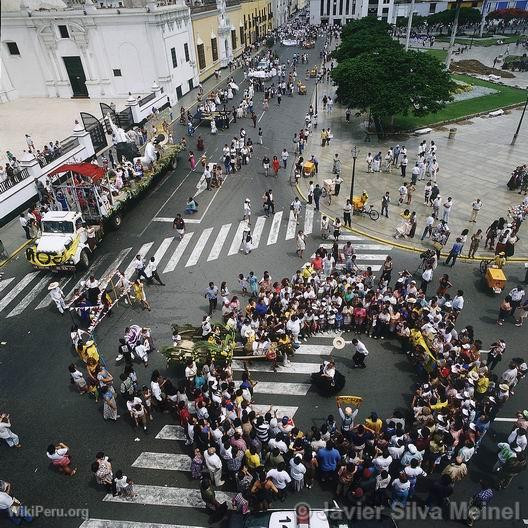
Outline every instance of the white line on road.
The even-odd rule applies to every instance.
[[[374,261],[385,260],[387,256],[386,254],[367,254],[357,253],[356,256],[357,257],[357,261]]]
[[[195,265],[198,261],[213,230],[213,228],[206,228],[201,234],[198,241],[191,254],[185,266],[185,267],[189,267]]]
[[[292,383],[270,382],[266,382],[258,381],[257,385],[254,388],[254,394],[270,394],[281,395],[302,396],[306,395],[312,385],[305,383]]]
[[[0,280],[0,292],[4,290],[14,279],[14,277],[11,278],[2,280],[1,282]]]
[[[294,238],[296,233],[296,230],[297,222],[294,215],[294,211],[290,209],[290,211],[285,240],[290,240]]]
[[[275,244],[277,242],[280,228],[281,220],[282,222],[283,211],[278,211],[280,212],[275,213],[273,217],[272,225],[268,236],[267,245]]]
[[[257,122],[259,123],[264,115],[266,113],[263,111],[259,118]]]
[[[232,224],[224,224],[221,228],[214,243],[210,253],[206,261],[210,261],[218,259],[223,246],[227,237]]]
[[[182,426],[174,425],[165,425],[161,430],[156,436],[155,439],[168,440],[185,441],[186,439],[184,430]]]
[[[305,235],[310,235],[313,231],[314,209],[311,205],[307,205],[305,211],[304,232]]]
[[[118,255],[106,269],[100,276],[100,278],[106,277],[108,275],[115,272],[116,269],[118,269],[122,262],[133,248],[126,248],[121,250]]]
[[[180,241],[173,254],[170,258],[166,266],[163,271],[163,273],[166,273],[174,271],[190,241],[193,235],[193,232],[189,233],[186,233]]]
[[[290,406],[272,406],[272,415],[276,410],[277,418],[282,418],[283,416],[287,416],[291,418],[294,416],[298,409],[298,407]],[[265,415],[269,410],[271,405],[261,404],[252,404],[251,407],[255,413]]]
[[[17,284],[0,302],[0,312],[9,304],[10,304],[17,295],[41,272],[38,271],[29,273],[19,282]]]
[[[352,244],[353,250],[359,250],[382,251],[388,251],[392,249],[392,246],[383,245],[375,244]],[[322,248],[329,250],[332,248],[332,244],[321,244]],[[343,249],[346,245],[342,243],[338,244],[339,249]]]
[[[152,219],[152,221],[156,222],[167,223],[173,223],[174,219],[173,218],[163,217],[157,217]],[[199,219],[189,219],[185,218],[184,220],[185,224],[200,224],[202,220],[201,218]]]
[[[201,528],[196,526],[184,525],[180,525],[156,523],[132,521],[113,520],[103,519],[87,519],[81,524],[79,528]]]
[[[517,418],[495,418],[494,421],[499,422],[516,422],[517,420]]]
[[[36,306],[35,310],[45,308],[51,305],[53,301],[49,295],[46,295],[42,301]],[[63,289],[66,287],[73,278],[73,276],[69,276],[71,277],[61,279],[59,283],[60,288]]]
[[[262,216],[261,216],[257,218],[255,226],[252,233],[252,243],[254,248],[258,248],[263,230],[265,224],[266,218]]]
[[[113,502],[139,504],[161,506],[182,507],[195,508],[204,508],[205,504],[201,498],[200,490],[196,489],[142,485],[134,484],[134,490],[135,496],[131,498],[107,494],[102,501],[109,502]],[[216,499],[221,503],[226,501],[230,503],[234,493],[228,493],[215,491]]]
[[[153,242],[148,242],[150,243],[143,244],[138,252],[134,256],[134,257],[127,267],[124,273],[125,277],[130,278],[134,272],[134,264],[136,260],[136,256],[139,254],[144,259],[146,255],[150,249],[153,245]]]
[[[283,373],[296,374],[310,374],[319,371],[319,365],[315,363],[308,363],[292,362],[287,367],[283,367],[279,362],[277,374]],[[255,363],[249,367],[248,367],[250,371],[259,372],[264,372],[273,373],[274,371],[272,365],[267,362],[263,363]],[[244,367],[242,361],[235,360],[232,364],[234,371],[244,371]]]
[[[318,355],[316,356],[322,355],[326,356],[332,353],[334,347],[329,345],[309,345],[303,344],[296,350],[295,354]]]
[[[364,241],[365,239],[366,238],[355,235],[345,234],[341,234],[339,238],[341,239],[339,240],[350,241]]]
[[[168,249],[170,245],[174,239],[174,237],[169,237],[164,239],[154,254],[155,264],[159,264],[164,255]]]
[[[244,220],[239,223],[239,224],[236,232],[231,244],[228,254],[229,256],[236,254],[240,251],[241,244],[244,231],[248,230],[247,222]]]
[[[191,458],[185,454],[164,453],[148,452],[142,452],[136,460],[132,463],[132,467],[147,469],[165,470],[172,471],[190,471],[191,467]]]
[[[22,301],[17,304],[13,309],[6,317],[9,318],[18,315],[24,311],[27,307],[46,286],[52,281],[50,277],[46,275],[27,293],[25,295]]]

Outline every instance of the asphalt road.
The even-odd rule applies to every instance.
[[[0,409],[12,415],[13,430],[19,434],[24,448],[10,451],[3,443],[0,447],[0,478],[12,482],[15,495],[25,503],[59,509],[87,509],[90,518],[207,527],[207,517],[185,494],[198,485],[190,480],[188,472],[131,467],[143,452],[181,454],[186,452],[182,441],[154,438],[172,419],[167,415],[157,415],[147,435],[135,431],[125,417],[112,424],[102,420],[102,408],[87,397],[76,394],[70,386],[67,365],[77,359],[71,348],[68,331],[71,321],[68,315],[60,316],[52,306],[42,306],[46,292],[44,287],[39,289],[37,277],[26,279],[29,269],[22,256],[10,264],[1,280],[14,279],[0,294],[0,336],[5,345],[0,345]],[[186,247],[180,250],[170,223],[152,219],[169,217],[182,210],[188,196],[193,194],[200,173],[189,174],[185,159],[142,203],[128,214],[121,230],[106,237],[98,251],[94,269],[98,274],[113,263],[123,250],[131,248],[122,261],[125,266],[142,247],[149,256],[159,251],[161,275],[167,286],[149,286],[146,293],[153,306],[152,313],[122,306],[96,330],[97,344],[116,379],[122,368],[115,365],[116,344],[126,325],[134,322],[151,328],[158,347],[170,342],[170,323],[199,322],[207,305],[202,293],[208,281],[227,281],[232,291],[238,291],[236,275],[254,270],[259,277],[267,269],[275,279],[291,275],[302,262],[295,255],[295,244],[288,227],[289,205],[295,193],[283,171],[277,180],[264,178],[260,162],[264,152],[278,155],[284,146],[290,148],[292,135],[301,125],[311,97],[313,82],[308,82],[309,95],[283,98],[280,108],[274,100],[259,122],[264,132],[264,146],[256,145],[253,160],[241,172],[229,177],[219,193],[206,191],[199,196],[201,222],[187,225],[191,236]],[[370,352],[367,371],[351,371],[349,347],[335,353],[348,384],[342,393],[362,395],[365,401],[360,418],[375,410],[384,417],[397,407],[407,407],[416,378],[413,370],[391,341],[381,342],[366,339]],[[304,391],[312,366],[316,371],[320,353],[331,351],[332,337],[319,337],[306,344],[319,346],[319,352],[307,347],[296,358],[299,373],[255,373],[256,378],[270,388],[257,395],[257,404],[286,407],[303,430],[319,423],[336,408],[332,400],[323,399],[313,391]],[[525,330],[508,323],[501,328],[494,325],[499,299],[486,291],[478,271],[470,264],[459,264],[448,270],[453,283],[465,291],[466,305],[458,324],[471,324],[486,346],[500,336],[508,342],[507,358],[524,354]],[[140,486],[161,486],[155,505],[103,501],[104,493],[95,486],[89,467],[96,452],[102,450],[113,458],[114,470],[121,469]],[[242,216],[242,203],[246,197],[252,198],[256,222],[263,192],[270,187],[274,190],[277,211],[283,215],[259,221],[260,246],[247,257],[237,251],[236,235]],[[496,440],[490,435],[471,464],[471,477],[457,486],[456,499],[466,499],[476,490],[479,476],[493,465],[495,458],[493,442],[503,438],[511,426],[506,421],[494,425]],[[417,269],[417,256],[364,240],[353,243],[365,245],[363,264],[381,265],[385,254],[392,254],[396,269]],[[45,453],[47,444],[61,440],[69,445],[79,472],[74,478],[66,478],[50,470]],[[250,119],[212,137],[206,128],[200,129],[210,158],[214,160],[223,145],[244,126],[256,144]],[[81,511],[67,517],[39,517],[36,526],[60,528],[78,528],[82,522]],[[501,506],[523,501],[526,474],[495,499],[494,505]],[[526,406],[527,394],[525,383],[503,409],[501,418],[513,417],[515,411]],[[154,367],[175,378],[175,371],[166,371],[162,356],[154,354],[147,369],[136,366],[141,383],[147,382]],[[332,495],[318,485],[299,496],[313,507],[322,506]],[[306,255],[315,249],[319,242],[317,215],[313,221]],[[481,526],[522,527],[522,520],[510,521],[482,521]],[[440,526],[440,521],[400,521],[400,526]],[[509,267],[510,287],[524,276],[524,269]],[[262,116],[260,94],[254,96],[258,117]],[[302,229],[310,226],[310,218],[303,213]],[[185,502],[187,507],[162,505],[169,503]],[[528,512],[523,504],[520,517],[528,519]],[[70,290],[80,277],[73,278],[65,289]],[[293,49],[281,49],[282,56],[293,54]],[[16,296],[7,297],[27,280]],[[93,528],[101,525],[86,523],[82,528]],[[458,526],[452,522],[442,522],[442,526]],[[296,504],[293,496],[285,505]],[[174,137],[184,134],[181,127]]]

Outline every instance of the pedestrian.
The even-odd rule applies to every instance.
[[[495,244],[495,240],[497,236],[499,229],[499,221],[495,220],[486,230],[486,236],[484,249],[488,249],[488,245],[490,250],[494,251]]]
[[[525,299],[516,309],[514,313],[515,324],[517,327],[521,327],[523,325],[524,321],[528,315],[528,299]]]
[[[425,225],[421,240],[424,240],[426,236],[431,237],[434,222],[434,218],[432,214],[429,214],[426,219],[425,221]]]
[[[10,415],[3,412],[0,416],[0,439],[4,439],[9,447],[13,447],[20,448],[19,438],[11,429]]]
[[[203,176],[205,180],[206,184],[206,190],[210,191],[211,190],[212,174],[207,165],[204,168]]]
[[[242,243],[242,252],[246,255],[248,255],[252,250],[253,249],[252,238],[251,234],[249,230],[243,232]]]
[[[265,155],[262,160],[262,165],[265,173],[265,177],[268,177],[269,173],[270,163],[269,157]]]
[[[313,198],[315,206],[315,210],[319,211],[320,207],[320,199],[322,194],[322,190],[319,184],[316,184],[316,185],[313,192]]]
[[[290,461],[290,475],[291,475],[294,492],[300,492],[304,487],[304,476],[307,470],[305,466],[302,462],[302,459],[300,455],[295,455]]]
[[[59,282],[51,282],[48,287],[49,294],[51,298],[55,303],[59,312],[62,314],[67,307],[62,289],[60,287]]]
[[[509,293],[511,300],[511,315],[513,316],[515,311],[520,305],[525,295],[525,292],[522,285],[518,284],[517,286],[512,289]]]
[[[178,235],[180,240],[182,240],[185,233],[185,223],[180,213],[178,213],[175,218],[173,222],[173,229],[176,229],[176,231]]]
[[[399,198],[398,202],[400,206],[405,202],[407,198],[408,188],[406,182],[402,182],[404,183],[399,187],[398,192],[399,190]]]
[[[420,287],[425,296],[428,286],[432,280],[433,276],[433,271],[432,266],[428,266],[422,274],[422,281]]]
[[[218,291],[218,287],[211,281],[205,293],[204,298],[208,299],[209,305],[209,311],[208,313],[211,317],[213,310],[217,309]]]
[[[136,273],[136,279],[140,280],[143,276],[146,280],[147,278],[145,272],[145,265],[143,256],[141,254],[137,254],[134,260],[133,265],[134,268]]]
[[[255,112],[253,112],[251,113],[251,117],[253,124],[254,128],[256,128],[257,120],[257,118]],[[259,129],[259,133],[261,131],[260,127]]]
[[[329,234],[330,224],[329,218],[325,215],[324,214],[321,218],[321,223],[320,227],[321,231],[321,238],[324,240],[328,239]]]
[[[478,197],[472,204],[472,209],[471,213],[470,222],[475,223],[476,223],[477,217],[479,212],[482,207],[482,201]]]
[[[334,177],[332,182],[334,186],[334,196],[338,197],[340,190],[341,184],[344,182],[343,178],[341,178],[340,174],[336,174],[336,176]]]
[[[406,177],[406,171],[408,163],[408,160],[406,155],[403,155],[401,162],[400,160],[401,177],[404,178]]]
[[[220,458],[216,453],[216,447],[209,447],[204,453],[205,464],[209,472],[211,480],[216,487],[222,487],[225,483],[222,479],[222,462]]]
[[[499,308],[499,313],[497,321],[497,325],[502,326],[506,318],[511,312],[511,298],[508,294],[500,303]]]
[[[344,226],[347,227],[351,228],[351,219],[353,207],[350,201],[350,199],[347,199],[345,204],[343,208],[343,216]]]
[[[479,248],[481,242],[483,238],[482,230],[480,229],[479,229],[471,236],[470,241],[470,246],[468,254],[468,258],[475,258],[475,255]]]
[[[335,240],[337,243],[340,235],[341,225],[342,227],[341,220],[338,218],[337,218],[332,222],[334,240]]]
[[[46,452],[48,459],[50,459],[52,464],[57,467],[58,471],[68,476],[74,476],[78,469],[71,467],[71,460],[69,452],[69,447],[65,444],[61,442],[55,445],[51,443],[47,448],[47,452]]]
[[[86,381],[82,372],[78,370],[74,363],[69,365],[68,370],[70,374],[71,379],[71,383],[73,383],[81,394],[88,392],[88,387]]]
[[[157,271],[157,264],[153,255],[149,261],[145,268],[145,273],[147,278],[147,282],[152,285],[154,279],[157,281],[159,285],[163,286],[166,284],[162,282]]]
[[[280,163],[277,157],[278,156],[273,156],[272,164],[272,168],[276,177],[277,177],[279,169],[280,169]]]
[[[123,474],[122,470],[118,470],[115,475],[113,480],[115,488],[115,494],[124,498],[130,499],[136,496],[136,492],[134,494],[133,481]]]
[[[262,129],[263,128],[259,127],[258,132],[258,141],[261,146],[263,143],[263,134]]]
[[[251,202],[249,198],[246,198],[243,205],[243,221],[246,221],[249,227],[251,224]]]
[[[304,252],[306,248],[306,237],[303,231],[299,230],[297,234],[296,241],[297,250],[296,251],[297,254],[302,260]]]
[[[297,225],[298,223],[299,225],[299,216],[302,206],[302,204],[297,196],[293,200],[290,205],[290,209],[292,212]]]
[[[285,170],[287,166],[287,162],[289,155],[289,154],[285,147],[281,153],[282,165],[283,163],[283,167]]]
[[[386,218],[389,218],[388,213],[388,207],[390,203],[390,195],[389,191],[386,191],[382,198],[381,205],[381,214],[382,216],[386,216]]]
[[[455,265],[457,258],[461,253],[462,252],[463,244],[461,238],[458,237],[453,245],[447,258],[445,262],[445,265],[449,265],[449,264],[452,260],[451,268]]]
[[[352,357],[353,363],[352,368],[366,368],[365,361],[366,357],[369,353],[365,345],[355,337],[352,342],[354,353]]]
[[[143,283],[137,278],[132,285],[135,300],[139,302],[144,311],[146,309],[151,312],[151,308],[146,298],[146,295]],[[144,277],[148,280],[146,276]]]
[[[196,170],[196,160],[193,151],[190,151],[189,154],[188,159],[190,167],[193,172]]]
[[[29,222],[24,213],[19,214],[19,222],[25,233],[26,239],[30,240],[31,239],[29,227]]]
[[[447,201],[443,203],[442,220],[447,223],[449,222],[449,217],[452,210],[453,201],[452,203],[452,197],[448,197]]]
[[[467,518],[465,522],[467,526],[472,527],[474,523],[480,516],[483,509],[486,508],[495,495],[488,479],[483,479],[480,481],[481,489],[473,495],[470,501],[467,514]]]

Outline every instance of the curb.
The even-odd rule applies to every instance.
[[[9,262],[23,250],[26,246],[34,241],[34,239],[31,239],[26,241],[21,245],[6,259],[0,262],[0,268],[4,267]]]
[[[415,253],[422,253],[425,249],[399,243],[393,240],[389,240],[370,234],[369,233],[355,228],[351,228],[343,226],[342,228],[348,231],[362,236],[384,244],[389,245],[408,252]],[[485,261],[492,259],[494,257],[479,257],[471,259],[460,255],[457,259],[467,263]],[[507,260],[508,263],[517,262],[526,262],[528,258],[514,257]],[[307,203],[307,200],[300,187],[297,182],[296,187],[297,192],[304,202]],[[325,212],[326,216],[333,220],[336,218]],[[448,253],[441,253],[440,256],[447,258]]]

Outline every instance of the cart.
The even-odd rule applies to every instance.
[[[307,91],[306,89],[306,85],[299,83],[298,87],[298,91],[299,95],[306,95]]]
[[[314,163],[310,161],[306,161],[303,165],[303,177],[313,177],[315,174],[315,165]]]
[[[485,275],[486,282],[489,288],[493,290],[494,293],[500,293],[504,288],[506,284],[506,277],[502,269],[496,267],[488,266],[486,270]]]
[[[317,76],[317,67],[316,69],[315,67],[310,69],[310,77],[312,78],[316,78]]]

